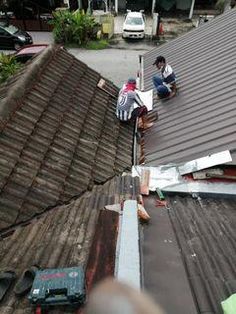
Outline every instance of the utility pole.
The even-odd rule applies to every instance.
[[[154,13],[156,4],[156,0],[153,0],[152,3],[152,15]]]
[[[82,9],[82,0],[78,0],[78,9]]]
[[[189,15],[189,19],[191,20],[193,15],[194,6],[195,2],[195,0],[192,0],[190,11]]]

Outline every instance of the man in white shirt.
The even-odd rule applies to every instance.
[[[158,75],[153,76],[152,80],[157,92],[158,97],[161,98],[170,98],[174,96],[175,96],[177,90],[176,85],[176,77],[171,66],[167,64],[165,58],[162,56],[158,56],[153,64],[154,65],[156,66],[159,71],[160,69],[160,76]]]

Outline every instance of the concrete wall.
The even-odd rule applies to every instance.
[[[118,1],[118,8],[119,12],[121,10],[126,10],[126,0],[118,0],[120,1],[116,0]]]

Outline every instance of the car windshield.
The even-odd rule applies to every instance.
[[[131,25],[142,25],[143,23],[143,19],[140,17],[127,17],[126,22],[124,23]]]
[[[8,25],[10,26],[5,26],[4,29],[11,34],[15,34],[19,29],[16,27],[12,25]]]

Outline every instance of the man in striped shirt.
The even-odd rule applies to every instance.
[[[127,82],[122,88],[119,93],[116,110],[116,115],[119,120],[123,122],[127,122],[131,120],[135,120],[137,117],[141,117],[147,114],[147,108],[143,103],[139,96],[135,91],[136,87],[136,81],[134,78],[130,78]]]

